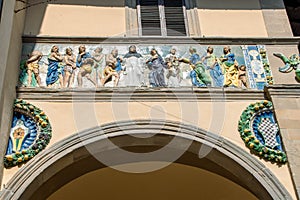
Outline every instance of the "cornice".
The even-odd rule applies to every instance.
[[[116,88],[76,89],[59,89],[37,88],[17,88],[17,97],[26,100],[53,102],[91,101],[100,102],[138,102],[142,101],[147,102],[157,102],[192,101],[246,101],[261,100],[265,99],[263,91],[255,90],[247,90],[232,88],[196,88],[192,87],[178,88],[128,88]]]
[[[195,44],[212,45],[210,44],[219,45],[241,45],[245,44],[249,45],[253,44],[276,45],[297,45],[300,40],[300,37],[283,37],[279,38],[257,37],[199,37],[73,37],[39,36],[34,36],[22,35],[23,43],[55,43],[62,44],[66,43],[90,44],[143,44]]]
[[[270,99],[273,97],[286,98],[299,98],[300,96],[300,84],[286,84],[284,85],[272,85],[265,88],[265,92],[267,97]]]

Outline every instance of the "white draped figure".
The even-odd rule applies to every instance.
[[[144,60],[141,54],[137,53],[136,51],[136,47],[134,46],[130,46],[129,48],[129,52],[124,56],[124,60],[125,68],[126,75],[124,76],[125,86],[142,86],[144,83],[144,73],[143,69],[144,65]]]

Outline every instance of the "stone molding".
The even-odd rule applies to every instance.
[[[300,129],[299,128],[299,110],[300,106],[299,102],[300,92],[300,84],[292,84],[288,85],[275,85],[265,88],[267,97],[272,100],[275,108],[275,112],[277,120],[281,129],[281,134],[282,140],[284,145],[288,160],[288,164],[294,185],[295,190],[298,200],[300,197],[300,191],[299,160],[299,155],[300,143],[298,138]],[[292,138],[292,135],[297,136]]]
[[[71,37],[35,36],[31,36],[23,35],[23,43],[56,43],[61,44],[65,43],[70,44],[70,43],[77,44],[120,44],[124,45],[125,44],[129,45],[138,44],[183,44],[187,44],[220,45],[255,45],[259,44],[268,45],[296,45],[300,42],[300,37],[270,37],[272,38],[264,37],[244,37],[246,38],[240,37],[229,38],[227,37],[170,37],[150,37],[146,36],[136,37]]]
[[[290,84],[280,85],[274,84],[276,85],[271,85],[265,88],[265,92],[267,97],[270,99],[274,98],[272,97],[289,98],[299,98],[300,94],[300,84]]]
[[[147,101],[155,102],[176,101],[242,101],[265,100],[264,93],[265,92],[254,89],[221,88],[202,88],[192,87],[170,88],[137,88],[133,87],[101,88],[96,88],[72,89],[68,88],[64,89],[36,88],[28,88],[22,87],[17,89],[17,97],[26,100],[53,102],[61,102],[84,101],[107,102],[121,101],[122,102]]]
[[[43,195],[49,195],[62,186],[60,182],[53,182],[55,178],[60,178],[60,181],[66,181],[67,174],[59,176],[59,172],[71,166],[75,163],[80,161],[84,162],[84,158],[90,156],[86,149],[86,145],[96,145],[98,152],[103,153],[114,149],[104,141],[108,139],[117,144],[117,148],[128,148],[133,147],[133,151],[139,151],[135,147],[143,147],[139,150],[143,151],[148,146],[163,147],[170,142],[175,135],[183,141],[191,141],[192,145],[186,152],[196,155],[194,160],[188,159],[184,161],[178,160],[174,162],[182,163],[193,166],[197,166],[197,163],[201,161],[198,156],[200,146],[204,145],[213,149],[207,156],[201,159],[207,159],[222,168],[221,172],[227,171],[232,178],[242,181],[241,185],[249,190],[260,199],[292,199],[290,195],[270,170],[250,154],[226,139],[193,126],[177,122],[156,120],[137,120],[135,121],[125,121],[112,123],[80,132],[58,142],[50,147],[30,161],[27,165],[19,170],[4,187],[0,194],[0,199],[28,199],[40,192],[39,188],[46,185],[47,181],[52,180],[52,185],[45,190],[48,194],[40,194]],[[137,134],[143,134],[148,136],[148,138],[132,137]],[[78,172],[72,177],[70,181],[82,175]],[[85,167],[78,168],[77,170],[85,170],[90,163],[86,163]],[[181,150],[181,143],[176,144],[176,150]],[[153,135],[154,132],[159,134]],[[140,126],[137,130],[136,126]]]

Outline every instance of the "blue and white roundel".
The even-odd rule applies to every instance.
[[[255,115],[252,121],[252,130],[258,140],[264,145],[274,150],[278,150],[282,151],[281,141],[279,133],[279,128],[276,122],[275,123],[274,115],[272,110],[265,110],[260,112]]]
[[[36,139],[38,132],[38,128],[36,123],[32,118],[28,116],[18,112],[14,112],[14,116],[13,117],[11,130],[6,155],[8,155],[14,153],[19,152],[30,147],[34,142]]]

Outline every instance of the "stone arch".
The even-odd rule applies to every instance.
[[[176,137],[180,139],[172,146],[173,150],[182,150],[181,141],[191,141],[188,149],[175,162],[204,169],[220,175],[240,185],[252,193],[260,199],[292,199],[288,192],[271,172],[253,156],[246,152],[238,146],[219,136],[196,127],[178,122],[157,120],[137,120],[133,121],[124,121],[107,124],[77,133],[53,145],[37,156],[20,169],[5,186],[0,196],[1,199],[42,199],[46,198],[64,185],[84,174],[106,166],[93,157],[88,150],[91,145],[97,145],[97,153],[113,153],[118,148],[137,153],[154,151],[162,148],[171,142]],[[199,158],[198,154],[201,147],[207,147],[212,150],[203,158]],[[115,145],[109,146],[107,138]],[[124,164],[124,160],[119,162],[114,164]],[[139,135],[144,137],[133,137]]]

